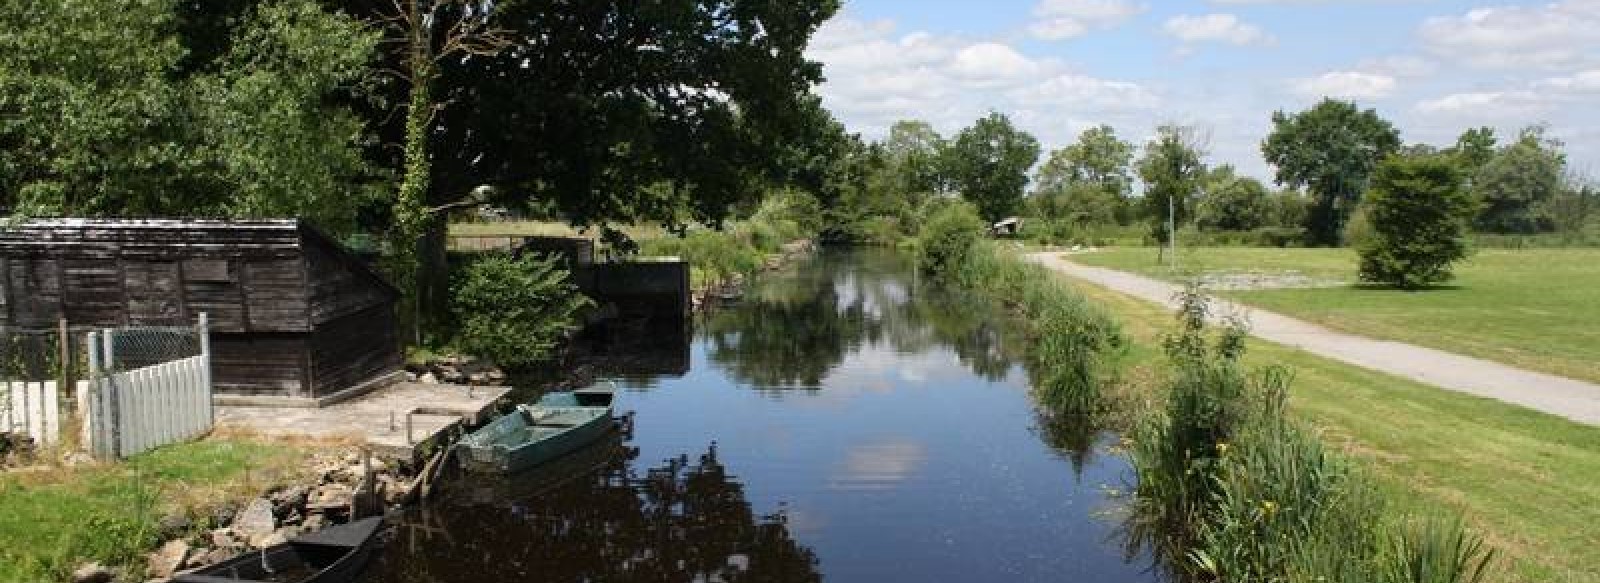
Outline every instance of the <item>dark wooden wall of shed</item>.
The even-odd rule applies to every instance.
[[[399,294],[353,254],[343,252],[330,241],[311,231],[306,231],[303,246],[309,289],[310,320],[314,327],[380,306],[393,306]]]
[[[318,326],[310,338],[311,391],[318,397],[351,387],[385,373],[398,370],[402,363],[396,318],[392,304],[381,304]]]
[[[308,397],[315,396],[309,386],[309,364],[306,333],[274,333],[232,334],[218,333],[211,336],[213,382],[214,392],[234,395]]]

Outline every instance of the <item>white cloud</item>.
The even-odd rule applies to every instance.
[[[1385,97],[1392,93],[1398,84],[1393,76],[1355,71],[1335,71],[1312,77],[1297,79],[1291,84],[1294,92],[1303,96],[1314,98],[1329,97],[1351,99],[1373,99]]]
[[[1548,90],[1576,93],[1600,93],[1600,68],[1577,73],[1569,76],[1548,78],[1535,83],[1535,87]]]
[[[1114,27],[1143,12],[1146,8],[1142,5],[1124,0],[1041,0],[1032,11],[1036,20],[1028,29],[1035,37],[1047,40],[1061,40],[1076,37],[1096,28],[1102,29]]]
[[[955,74],[968,79],[985,80],[995,80],[1012,79],[1036,74],[1042,69],[1041,65],[1022,55],[1009,46],[997,43],[989,42],[970,45],[957,51],[949,69]]]
[[[872,139],[882,137],[894,120],[924,119],[946,134],[967,126],[991,109],[1004,112],[1047,145],[1064,143],[1090,124],[1106,123],[1147,124],[1162,101],[1157,90],[1132,81],[1101,78],[1073,70],[1057,59],[1041,57],[1004,42],[922,32],[900,33],[892,23],[856,21],[846,16],[830,21],[821,29],[806,56],[823,63],[826,81],[817,88],[827,107],[852,130]]]
[[[1532,6],[1502,6],[1473,9],[1462,15],[1430,18],[1421,25],[1418,34],[1429,51],[1442,58],[1455,59],[1475,66],[1517,68],[1523,67],[1562,68],[1597,62],[1600,58],[1600,0],[1564,0],[1555,3]]]
[[[1032,107],[1055,106],[1066,108],[1092,109],[1104,111],[1155,108],[1159,103],[1159,98],[1148,89],[1136,83],[1106,80],[1077,74],[1064,74],[1009,92],[1008,96],[1020,104]]]
[[[1236,45],[1260,44],[1270,42],[1270,37],[1257,26],[1243,22],[1234,14],[1214,13],[1198,16],[1180,15],[1167,20],[1163,25],[1163,32],[1188,44],[1208,42],[1218,42]]]
[[[1548,104],[1535,92],[1524,90],[1501,91],[1469,92],[1451,94],[1438,98],[1419,102],[1415,108],[1419,113],[1438,115],[1467,115],[1492,119],[1501,119],[1525,117],[1546,110]]]

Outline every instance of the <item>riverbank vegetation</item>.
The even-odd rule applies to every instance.
[[[1012,306],[1033,337],[1028,354],[1035,395],[1046,412],[1088,423],[1103,423],[1120,409],[1135,478],[1128,521],[1129,545],[1152,547],[1167,568],[1186,577],[1222,581],[1267,580],[1300,581],[1470,582],[1485,580],[1494,551],[1450,513],[1405,505],[1380,494],[1362,468],[1330,449],[1318,434],[1286,416],[1291,370],[1276,366],[1251,371],[1240,364],[1247,343],[1243,323],[1227,326],[1214,339],[1207,333],[1208,303],[1197,289],[1186,295],[1178,332],[1162,341],[1164,387],[1132,398],[1112,391],[1126,341],[1117,321],[1050,272],[980,239],[981,222],[965,203],[953,203],[933,213],[918,242],[920,269],[949,283],[986,293]]]
[[[131,575],[125,580],[141,580],[146,553],[165,536],[204,532],[220,519],[216,514],[298,476],[306,450],[300,447],[235,438],[216,438],[162,447],[115,464],[91,463],[73,466],[42,466],[23,471],[0,473],[0,541],[0,581],[64,581],[84,561],[121,568]]]
[[[1494,580],[1514,582],[1557,581],[1592,581],[1600,563],[1587,549],[1595,543],[1588,502],[1600,496],[1600,429],[1492,400],[1441,390],[1424,384],[1363,369],[1276,344],[1247,338],[1237,367],[1248,372],[1274,366],[1292,369],[1286,414],[1333,451],[1355,461],[1354,470],[1372,478],[1367,487],[1400,515],[1415,515],[1441,508],[1461,511],[1466,524],[1476,529],[1497,552]],[[1058,277],[1093,304],[1111,312],[1121,325],[1129,346],[1121,375],[1159,387],[1171,384],[1172,367],[1162,346],[1171,335],[1173,317],[1164,307],[1089,284]]]
[[[1547,249],[1482,249],[1456,267],[1454,280],[1447,286],[1411,293],[1354,285],[1358,255],[1349,249],[1284,249],[1208,247],[1179,249],[1178,272],[1154,262],[1154,251],[1142,248],[1113,248],[1071,256],[1073,261],[1174,281],[1200,277],[1221,294],[1256,307],[1304,319],[1340,331],[1417,344],[1549,373],[1600,382],[1600,363],[1593,358],[1595,330],[1600,329],[1600,269],[1600,250],[1577,248]]]

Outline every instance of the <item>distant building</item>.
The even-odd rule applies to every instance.
[[[0,228],[0,327],[52,328],[63,315],[73,327],[106,327],[128,325],[189,325],[202,311],[210,317],[214,391],[219,395],[321,403],[348,394],[352,388],[381,383],[397,375],[402,363],[395,306],[400,292],[332,239],[300,221],[104,220],[60,219],[31,221]]]
[[[1009,217],[993,223],[990,227],[990,234],[997,237],[1014,237],[1019,234],[1022,221],[1020,217]]]

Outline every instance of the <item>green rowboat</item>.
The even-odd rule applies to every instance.
[[[612,415],[614,388],[588,388],[567,392],[549,393],[533,405],[520,405],[512,412],[493,421],[459,441],[455,446],[464,467],[472,471],[506,473],[513,473],[528,469],[577,449],[603,436],[616,427]]]

